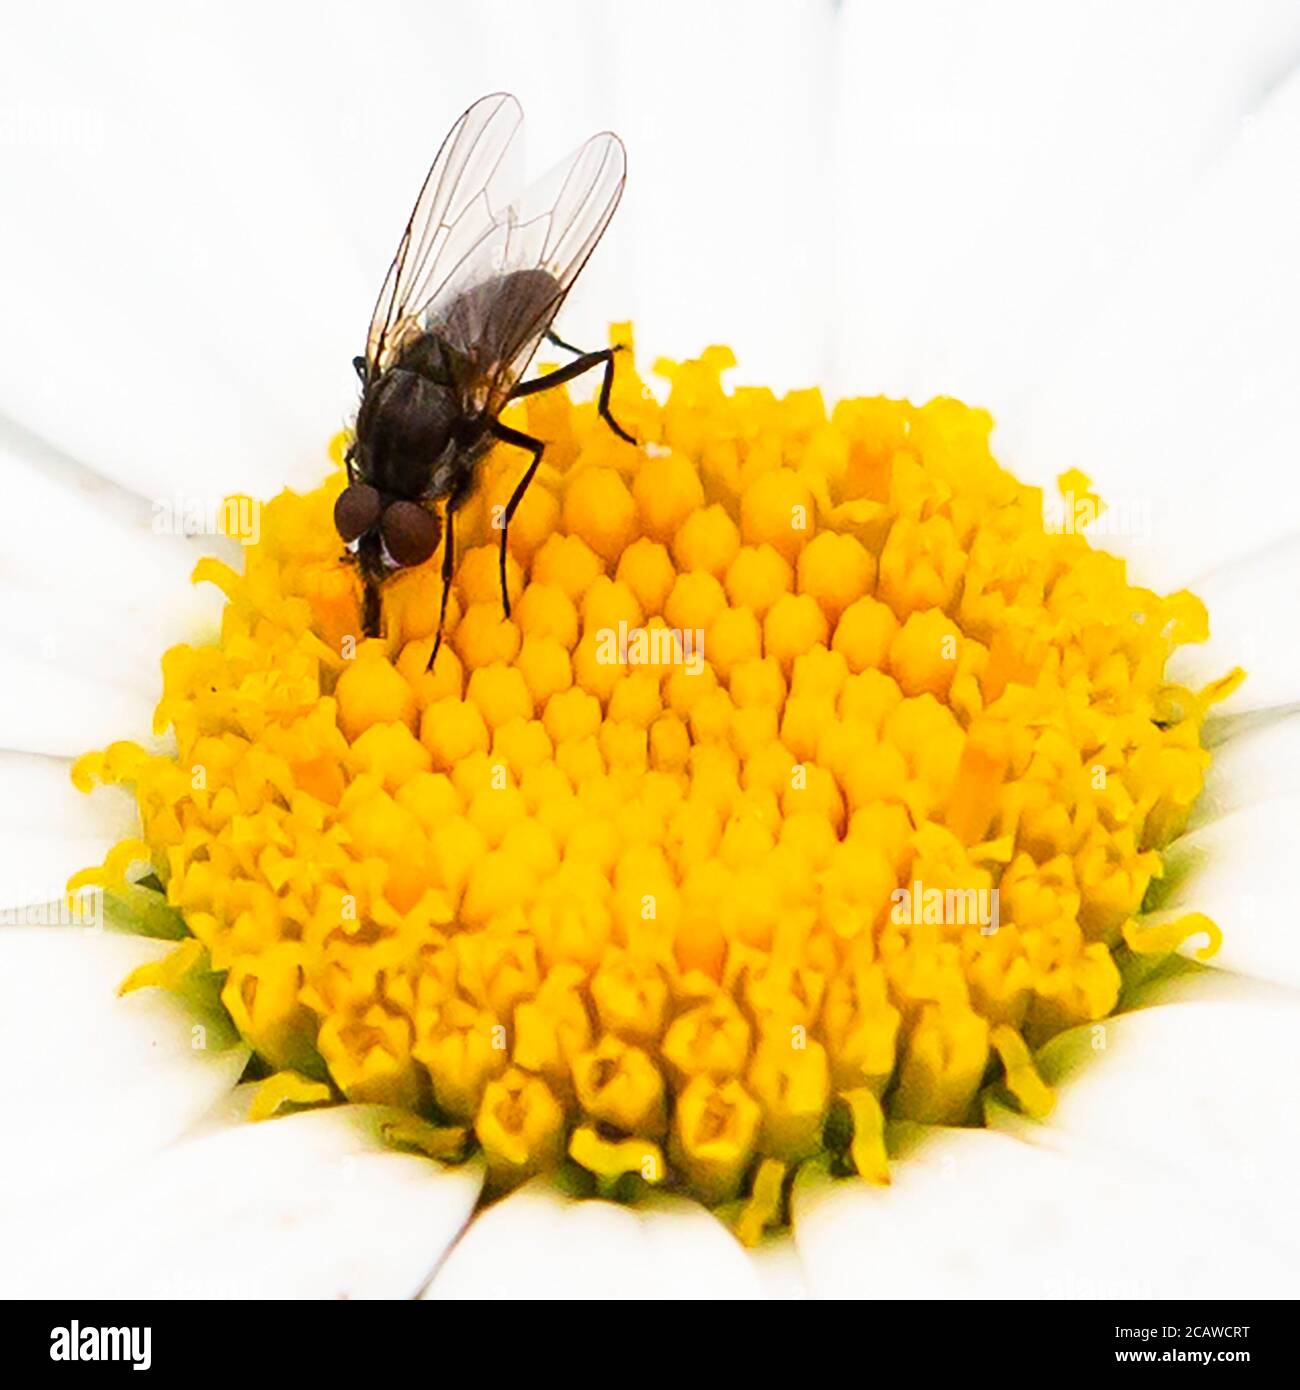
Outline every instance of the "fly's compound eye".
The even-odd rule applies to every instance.
[[[334,519],[337,531],[344,542],[350,544],[372,528],[379,519],[381,511],[381,499],[377,490],[366,484],[352,484],[345,488],[336,501],[334,509]]]
[[[384,511],[381,525],[383,540],[389,554],[400,567],[407,567],[422,564],[432,556],[440,540],[441,524],[439,519],[417,503],[400,500],[390,504]]]

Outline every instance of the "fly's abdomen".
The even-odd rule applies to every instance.
[[[529,332],[533,326],[548,324],[564,293],[561,285],[549,271],[540,267],[509,271],[492,276],[463,291],[449,303],[439,322],[439,330],[455,349],[472,354],[476,361],[498,367],[508,366],[524,345],[535,345],[540,334]]]

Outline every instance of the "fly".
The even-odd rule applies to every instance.
[[[499,519],[501,592],[506,617],[510,612],[506,575],[508,527],[542,460],[545,442],[501,422],[499,416],[507,402],[563,385],[596,368],[603,368],[598,413],[622,440],[636,443],[609,412],[615,349],[580,352],[550,331],[561,305],[613,216],[624,188],[626,164],[623,143],[610,131],[595,135],[549,176],[516,197],[522,111],[515,97],[499,92],[476,101],[453,126],[427,175],[376,303],[364,355],[353,360],[363,387],[353,442],[346,456],[349,483],[335,503],[334,523],[363,579],[363,632],[377,637],[381,626],[381,584],[394,572],[428,562],[443,541],[441,609],[430,667],[440,648],[455,560],[454,517],[476,484],[478,465],[496,441],[518,446],[532,456]],[[525,382],[523,376],[544,338],[576,356],[566,366]]]

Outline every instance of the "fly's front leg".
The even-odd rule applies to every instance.
[[[377,535],[371,534],[362,537],[355,558],[360,571],[363,585],[362,625],[363,637],[374,638],[381,635],[382,621],[382,604],[381,585],[383,570]],[[345,559],[352,560],[351,554],[346,554]]]
[[[544,442],[534,437],[505,425],[495,420],[490,428],[495,438],[529,451],[532,455],[531,462],[507,503],[502,519],[500,551],[500,582],[505,615],[508,619],[511,611],[508,591],[506,566],[507,558],[508,527],[540,464],[545,448]]]
[[[454,573],[455,560],[454,555],[454,507],[450,500],[445,510],[444,527],[444,552],[441,569],[442,585],[443,585],[437,633],[432,651],[425,671],[432,670],[443,640],[445,621],[451,584]]]
[[[364,589],[362,627],[365,638],[375,638],[380,636],[381,601],[378,583],[367,574],[363,579]]]
[[[607,425],[621,438],[632,445],[637,443],[634,437],[620,426],[611,414],[609,403],[613,382],[615,353],[622,348],[607,348],[598,351],[583,353],[568,365],[527,382],[517,384],[510,394],[510,399],[516,399],[554,388],[573,380],[595,367],[603,365],[604,374],[598,402],[598,412]],[[555,338],[558,345],[568,347]]]

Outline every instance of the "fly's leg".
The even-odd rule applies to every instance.
[[[582,350],[568,343],[551,330],[548,330],[545,335],[545,339],[553,345],[572,353],[576,356],[582,356]]]
[[[573,380],[595,367],[603,365],[604,375],[598,401],[598,413],[613,432],[630,444],[637,444],[636,439],[617,423],[609,409],[609,402],[613,381],[615,352],[622,349],[607,348],[600,350],[581,354],[568,365],[530,381],[518,384],[510,393],[510,399],[516,399],[554,388]],[[569,347],[557,340],[558,345]]]
[[[361,538],[355,557],[363,583],[362,624],[363,636],[373,638],[381,635],[382,619],[382,606],[381,585],[383,570],[377,534],[369,534]],[[354,557],[348,554],[344,557],[350,560]]]
[[[368,638],[378,637],[380,633],[381,601],[379,587],[372,577],[366,575],[363,580],[364,590],[362,623],[364,636]]]
[[[539,467],[545,448],[545,442],[494,420],[491,427],[495,438],[529,451],[532,455],[531,462],[507,503],[501,523],[500,562],[500,582],[505,615],[508,619],[511,611],[508,592],[506,563],[507,559],[508,526]]]
[[[443,586],[438,627],[434,645],[425,671],[432,670],[442,643],[450,588],[454,572],[454,509],[449,501],[444,518],[444,551],[441,572]]]

